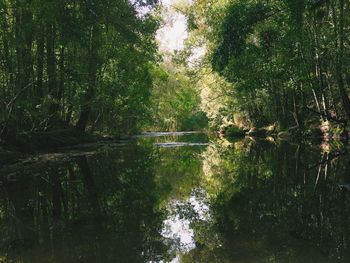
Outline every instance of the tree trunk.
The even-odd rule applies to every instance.
[[[55,45],[55,27],[53,24],[49,24],[47,28],[47,34],[46,32],[47,37],[46,41],[47,63],[47,74],[48,92],[50,101],[49,110],[49,114],[51,118],[52,123],[53,122],[58,119],[56,115],[55,117],[57,110],[57,89],[56,72],[56,68]]]
[[[350,101],[345,89],[344,78],[343,74],[344,52],[344,39],[345,35],[344,28],[344,0],[339,0],[339,17],[338,44],[339,42],[338,51],[336,70],[336,73],[339,91],[343,106],[347,116],[347,119],[350,120]]]
[[[94,213],[93,217],[98,221],[101,219],[102,215],[102,211],[99,200],[98,195],[97,188],[94,181],[93,175],[90,170],[86,156],[82,156],[84,157],[79,158],[77,162],[83,178],[84,186],[87,192],[87,196],[93,212]]]
[[[37,43],[37,83],[36,88],[37,86],[36,94],[38,98],[38,102],[40,102],[40,99],[44,96],[43,85],[43,79],[44,59],[44,55],[45,43],[44,34],[43,32],[39,32]],[[41,29],[43,30],[42,26]]]
[[[90,49],[88,61],[88,86],[87,90],[82,106],[81,114],[76,126],[77,130],[84,132],[86,129],[91,112],[92,107],[91,106],[92,101],[94,96],[94,87],[96,83],[97,74],[98,68],[98,54],[97,50],[98,40],[98,34],[99,32],[98,27],[96,24],[91,27],[90,44]]]
[[[60,58],[59,67],[60,77],[59,81],[58,90],[57,100],[58,102],[62,101],[63,95],[64,95],[65,81],[65,48],[63,45],[60,50]],[[62,103],[62,108],[64,108],[64,106]],[[59,104],[58,107],[59,109]]]

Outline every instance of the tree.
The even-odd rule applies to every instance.
[[[302,128],[316,122],[328,120],[339,124],[349,119],[349,103],[346,79],[348,65],[345,61],[350,52],[346,43],[349,37],[344,33],[349,27],[348,20],[344,15],[350,7],[343,1],[338,0],[330,1],[242,1],[238,0],[213,2],[208,1],[195,1],[189,15],[192,19],[192,34],[198,34],[205,39],[207,54],[211,61],[211,68],[218,73],[233,85],[231,101],[237,101],[236,107],[232,108],[227,104],[229,110],[243,112],[249,117],[253,125],[264,125],[268,123],[278,122],[282,128],[294,125]]]
[[[0,5],[1,22],[0,27],[0,55],[1,59],[0,70],[1,81],[0,86],[1,103],[0,118],[0,137],[4,140],[24,132],[31,132],[70,128],[75,126],[79,131],[92,130],[106,131],[111,122],[118,122],[120,126],[112,128],[114,133],[128,132],[134,130],[147,115],[143,114],[147,105],[152,84],[149,65],[155,61],[156,48],[155,37],[158,22],[151,12],[141,15],[137,12],[141,8],[153,9],[157,1],[135,1],[131,3],[127,1],[85,0],[81,2],[66,0],[62,1],[24,0],[1,0]],[[129,112],[120,109],[128,104]],[[131,123],[128,127],[122,128],[127,123]],[[131,122],[126,122],[131,118],[135,119]]]

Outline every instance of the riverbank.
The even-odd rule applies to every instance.
[[[36,154],[41,154],[63,152],[79,150],[82,151],[87,151],[101,146],[110,144],[121,143],[128,139],[123,139],[110,136],[91,134],[85,132],[81,132],[73,128],[71,129],[64,129],[49,131],[24,133],[13,136],[2,141],[0,145],[0,165],[8,165],[17,162],[22,159],[25,159]]]
[[[311,124],[307,127],[303,127],[295,126],[284,129],[280,128],[277,124],[272,124],[267,126],[247,128],[248,127],[240,127],[236,125],[232,124],[225,126],[220,128],[219,133],[221,136],[226,137],[241,138],[247,136],[252,137],[256,137],[265,138],[272,137],[276,139],[289,140],[294,141],[307,140],[320,142],[333,140],[337,141],[348,142],[350,137],[350,133],[348,129],[343,125],[336,125],[326,121],[319,124]]]

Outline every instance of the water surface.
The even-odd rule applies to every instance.
[[[148,134],[123,145],[103,146],[93,150],[35,157],[20,164],[1,168],[0,203],[0,262],[65,262],[123,262],[127,263],[176,262],[186,263],[245,262],[349,262],[350,206],[349,202],[350,176],[350,159],[345,148],[334,150],[306,144],[293,144],[246,140],[231,142],[215,138],[209,139],[203,134],[173,134],[152,135]]]

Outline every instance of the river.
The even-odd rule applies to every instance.
[[[196,133],[169,133],[151,134],[138,135],[134,140],[119,144],[100,145],[98,149],[83,151],[74,150],[67,152],[37,156],[2,171],[0,186],[0,262],[105,263],[111,262],[132,263],[170,263],[297,262],[350,262],[350,256],[350,183],[350,157],[345,149],[336,144],[317,146],[309,143],[291,144],[286,142],[256,141],[248,138],[238,141],[229,141]]]

